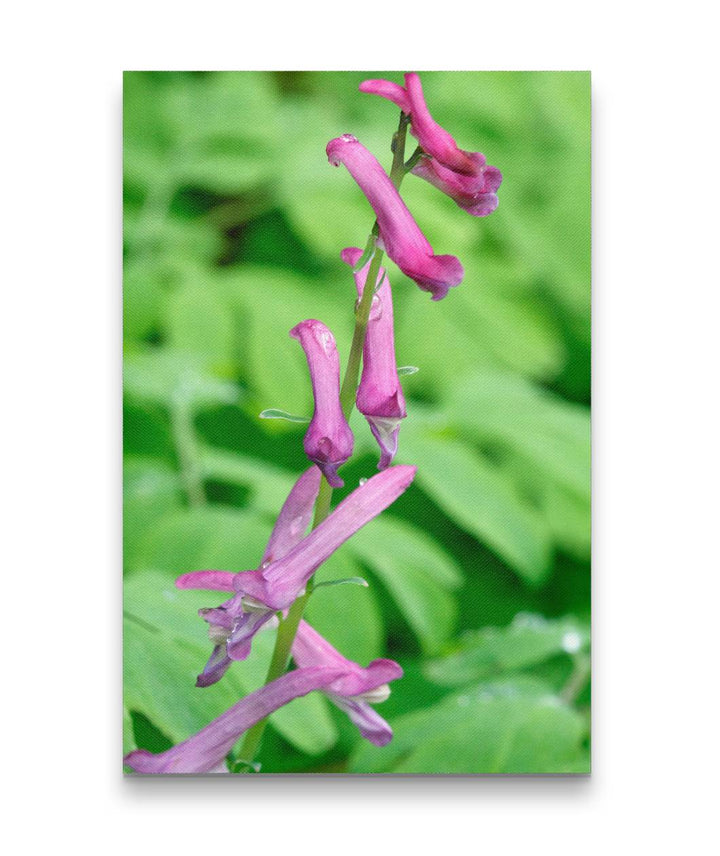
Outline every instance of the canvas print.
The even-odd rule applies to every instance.
[[[129,777],[152,774],[564,774],[590,771],[590,75],[584,72],[402,72],[126,72],[124,78],[124,771]]]

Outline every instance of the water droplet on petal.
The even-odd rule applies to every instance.
[[[363,477],[359,479],[359,486],[361,487],[365,485],[367,483],[368,479]]]
[[[304,530],[305,526],[305,522],[302,516],[298,516],[292,520],[289,527],[289,531],[292,536],[295,536],[299,534]]]

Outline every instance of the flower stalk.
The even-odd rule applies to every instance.
[[[355,311],[355,323],[350,352],[340,392],[340,403],[345,419],[349,420],[354,406],[365,339],[374,293],[374,287],[365,287]],[[265,683],[270,683],[284,674],[287,669],[293,644],[308,601],[313,591],[314,577],[310,577],[304,593],[291,605],[286,617],[279,616],[280,621],[275,644]],[[389,177],[398,190],[408,170],[404,163],[406,137],[409,117],[401,111],[398,129],[392,140],[393,160]],[[252,763],[258,750],[268,719],[262,719],[246,732],[239,756]],[[327,517],[330,510],[333,489],[323,474],[316,503],[312,529],[316,528]],[[384,252],[376,246],[365,283],[376,283]],[[369,242],[377,243],[378,225],[377,220],[371,231]]]

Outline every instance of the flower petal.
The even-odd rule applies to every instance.
[[[373,306],[368,323],[364,345],[362,374],[356,397],[357,410],[365,416],[381,449],[380,470],[387,468],[396,454],[400,420],[406,417],[405,402],[397,370],[394,343],[394,325],[392,295],[389,280],[381,267],[377,280],[380,284],[373,299]],[[354,273],[358,296],[362,297],[370,265],[369,261],[362,269]],[[349,247],[342,251],[341,256],[348,265],[354,266],[363,254],[359,248]]]
[[[435,301],[444,297],[450,288],[459,284],[464,274],[462,265],[456,257],[448,255],[441,256],[435,255],[432,247],[422,232],[388,176],[377,160],[354,136],[347,134],[330,141],[327,147],[328,161],[334,165],[344,164],[367,198],[376,214],[380,233],[379,244],[404,273],[416,282],[421,289],[431,292]]]
[[[225,591],[234,591],[234,580],[236,573],[227,571],[213,570],[201,570],[184,574],[177,578],[175,582],[176,587],[182,589],[201,589]]]
[[[434,121],[426,105],[419,75],[415,73],[407,73],[405,77],[405,88],[410,107],[411,119],[411,132],[417,139],[423,150],[454,171],[465,174],[473,174],[475,167],[467,153],[459,149],[453,137],[444,129]]]
[[[382,79],[370,79],[362,82],[359,86],[359,90],[366,93],[375,94],[385,98],[391,101],[405,113],[410,115],[411,109],[410,102],[405,88],[393,82]]]
[[[485,158],[481,153],[468,153],[476,168],[473,175],[461,175],[444,166],[434,159],[421,158],[411,172],[427,181],[451,197],[457,205],[475,216],[487,216],[497,208],[498,202],[496,192],[502,181],[502,175],[497,168],[486,165]]]
[[[257,598],[274,610],[284,609],[290,605],[315,571],[336,549],[362,527],[395,501],[411,483],[415,475],[416,467],[404,465],[390,468],[372,477],[364,484],[357,488],[333,510],[329,516],[284,557],[268,566],[263,572],[267,584],[266,593]],[[247,572],[237,576],[246,578]]]
[[[393,733],[389,725],[373,708],[367,701],[342,697],[328,692],[327,695],[336,706],[345,712],[360,731],[363,737],[375,745],[381,747],[386,745],[392,739]]]
[[[144,750],[136,750],[125,756],[124,762],[136,772],[154,774],[191,773],[205,773],[217,771],[227,755],[242,734],[258,722],[293,699],[328,685],[340,675],[339,669],[324,667],[314,667],[290,672],[247,696],[200,731],[186,740],[162,753],[154,754]]]
[[[301,620],[292,648],[293,659],[300,668],[322,665],[336,667],[343,670],[343,675],[329,686],[329,691],[342,696],[360,696],[403,676],[403,671],[398,663],[387,659],[376,659],[365,668],[347,659],[307,622]]]
[[[281,510],[274,527],[262,560],[264,565],[284,556],[304,537],[306,530],[312,519],[313,511],[320,484],[321,475],[320,471],[316,466],[312,466],[302,474],[293,487]]]
[[[310,319],[300,323],[290,331],[290,335],[299,341],[305,352],[311,377],[315,406],[314,413],[304,440],[304,448],[307,455],[320,469],[333,487],[342,487],[344,483],[337,474],[337,469],[351,456],[353,448],[353,437],[352,432],[343,414],[339,398],[339,359],[334,337],[329,329],[320,321]]]

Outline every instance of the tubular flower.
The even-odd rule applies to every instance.
[[[197,678],[197,687],[209,686],[220,680],[234,660],[243,660],[249,655],[253,636],[267,623],[273,619],[274,613],[249,598],[234,597],[215,608],[202,609],[198,614],[209,623],[209,636],[215,647],[203,671]],[[263,555],[259,571],[249,573],[260,574],[272,561],[285,555],[302,540],[310,522],[319,487],[321,474],[317,467],[313,466],[302,474],[293,487],[280,512]],[[180,588],[195,588],[235,592],[234,583],[235,574],[223,571],[200,571],[187,574],[179,578],[175,584]]]
[[[379,95],[395,103],[402,111],[410,116],[412,134],[417,138],[421,148],[429,157],[422,157],[412,170],[414,174],[426,180],[451,197],[462,208],[475,216],[486,216],[494,211],[498,206],[497,191],[503,177],[497,168],[487,165],[484,154],[469,152],[459,149],[453,137],[432,119],[426,104],[419,76],[409,72],[405,77],[405,87],[383,80],[367,80],[360,84],[361,91]]]
[[[342,487],[344,483],[337,474],[337,469],[351,456],[353,448],[353,434],[342,411],[339,398],[339,359],[335,340],[331,332],[322,322],[312,319],[301,322],[292,329],[289,334],[299,341],[305,352],[310,373],[315,405],[314,413],[304,440],[304,449],[309,459],[316,463],[332,487]]]
[[[403,671],[398,663],[387,659],[376,659],[365,668],[347,659],[304,620],[300,624],[292,648],[292,654],[297,666],[303,669],[324,666],[342,671],[342,675],[322,689],[334,704],[346,713],[364,737],[377,746],[384,746],[392,739],[393,733],[387,722],[375,712],[371,705],[385,701],[390,695],[389,681],[402,677]]]
[[[321,666],[298,669],[284,675],[245,697],[201,730],[186,740],[159,754],[153,754],[146,750],[136,750],[125,756],[124,763],[139,773],[153,774],[208,773],[228,772],[225,758],[241,735],[258,722],[289,702],[314,690],[330,687],[344,676],[342,670],[336,667]]]
[[[378,279],[379,286],[374,297],[367,328],[363,352],[363,370],[356,398],[357,410],[365,416],[382,452],[378,468],[382,470],[388,467],[396,454],[400,421],[407,416],[404,398],[397,371],[394,346],[393,310],[391,288],[385,272],[381,267]],[[362,254],[362,249],[352,247],[342,250],[341,259],[351,266],[356,265]],[[358,296],[362,297],[370,265],[369,261],[360,271],[354,273]]]
[[[237,573],[212,570],[194,572],[183,575],[176,580],[176,587],[183,589],[216,589],[235,592],[233,597],[215,609],[201,610],[201,615],[211,624],[210,635],[216,646],[204,672],[198,680],[201,687],[219,681],[232,660],[247,658],[253,635],[278,612],[287,609],[303,591],[308,580],[322,563],[352,535],[386,508],[408,487],[415,476],[416,467],[403,465],[390,468],[374,476],[354,491],[333,510],[329,516],[305,537],[303,522],[311,512],[318,486],[314,487],[311,503],[309,485],[299,486],[307,473],[299,480],[284,506],[270,542],[289,549],[283,556],[277,555],[259,569]],[[302,512],[293,516],[292,509],[283,517],[289,503]],[[294,522],[297,535],[289,534]]]
[[[451,255],[435,255],[432,247],[422,232],[390,179],[374,156],[352,135],[346,134],[330,141],[326,149],[329,161],[334,166],[344,164],[367,198],[375,212],[379,228],[379,244],[405,274],[416,282],[421,289],[431,292],[433,301],[444,297],[450,288],[461,283],[464,273],[462,265],[456,257]]]

